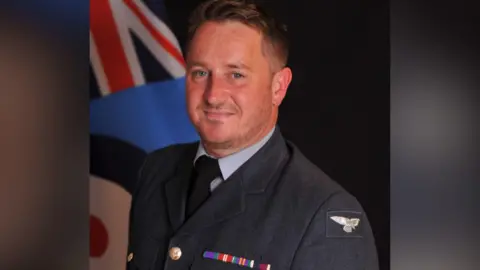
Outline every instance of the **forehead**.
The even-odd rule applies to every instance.
[[[199,27],[192,40],[190,46],[187,60],[208,62],[223,61],[246,61],[265,60],[262,49],[263,38],[261,32],[255,29],[239,22],[230,21],[228,22],[208,22]]]

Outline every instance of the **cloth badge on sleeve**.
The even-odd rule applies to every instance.
[[[363,229],[362,222],[363,216],[361,212],[351,211],[327,211],[326,228],[326,237],[363,237]]]

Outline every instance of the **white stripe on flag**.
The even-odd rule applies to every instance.
[[[120,37],[129,66],[136,86],[145,85],[145,80],[139,59],[138,59],[134,44],[129,31],[129,24],[126,17],[129,12],[130,12],[128,7],[123,1],[113,0],[109,0],[111,7],[113,15],[115,21],[117,26],[117,30]]]
[[[160,19],[141,1],[137,0],[133,0],[142,12],[149,20],[152,24],[165,38],[169,40],[171,44],[175,46],[180,54],[182,53],[181,48],[177,39],[173,33],[167,25]]]
[[[90,30],[90,59],[94,75],[95,75],[98,83],[100,93],[104,96],[110,94],[110,90],[108,82],[108,79],[105,73],[102,65],[101,60],[98,54],[97,48],[92,34]]]
[[[170,54],[157,42],[146,28],[130,9],[127,13],[126,18],[128,21],[131,28],[138,37],[138,38],[142,40],[144,44],[168,72],[175,78],[183,77],[185,74],[185,68]],[[165,33],[161,32],[162,36]]]

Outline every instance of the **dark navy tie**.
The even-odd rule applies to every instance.
[[[219,165],[218,160],[209,157],[204,155],[199,157],[195,163],[194,168],[192,180],[190,185],[190,189],[186,212],[187,214],[187,218],[191,216],[206,200],[210,195],[210,184],[216,177],[221,176],[221,173]]]

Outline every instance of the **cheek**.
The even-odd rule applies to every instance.
[[[265,94],[259,95],[258,91],[252,91],[250,92],[238,92],[233,94],[232,99],[233,101],[239,109],[241,113],[242,119],[246,120],[251,118],[255,118],[259,116],[259,112],[263,110],[266,102],[266,98]]]
[[[196,85],[191,84],[187,84],[186,89],[186,95],[187,103],[188,107],[194,107],[198,106],[199,102],[200,104],[202,100],[203,91],[201,91],[201,88]]]

